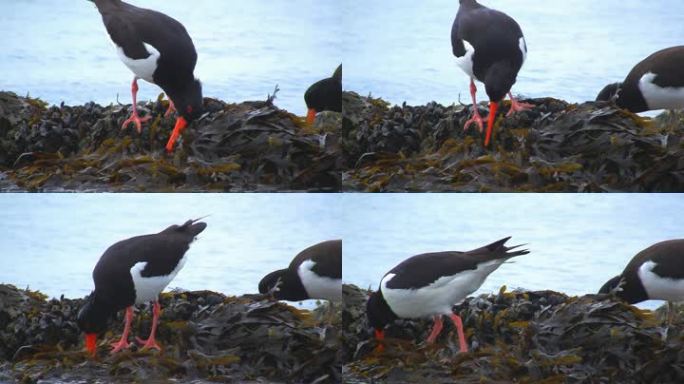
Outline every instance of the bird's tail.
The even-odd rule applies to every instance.
[[[485,258],[490,260],[499,259],[506,259],[522,255],[528,254],[530,250],[524,249],[516,250],[512,252],[509,252],[515,249],[527,245],[525,244],[521,244],[508,247],[504,245],[511,237],[509,236],[477,249],[469,251],[466,253],[477,255],[481,255]]]

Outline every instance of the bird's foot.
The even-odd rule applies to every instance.
[[[473,117],[467,121],[466,122],[464,126],[464,131],[467,131],[469,126],[474,123],[478,126],[479,132],[483,132],[483,120],[479,113],[477,109],[477,106],[473,106],[474,110]]]
[[[153,337],[151,337],[145,340],[138,337],[136,337],[137,342],[141,345],[142,345],[142,349],[155,349],[161,351],[161,348]]]
[[[169,105],[164,115],[164,119],[165,118],[169,117],[172,113],[176,112],[176,109],[174,104],[172,100],[169,99]]]
[[[113,348],[110,353],[113,354],[118,352],[129,347],[130,343],[124,338],[123,338],[118,341],[119,342],[111,343],[111,345]]]
[[[534,105],[532,104],[520,102],[516,100],[517,99],[511,97],[511,106],[506,116],[506,117],[510,117],[513,114],[517,112],[527,111],[533,109]]]
[[[122,129],[126,129],[127,127],[130,123],[134,123],[138,133],[141,133],[142,129],[141,123],[143,123],[151,119],[151,116],[146,116],[141,118],[135,110],[132,114],[128,119],[124,121],[122,125]]]

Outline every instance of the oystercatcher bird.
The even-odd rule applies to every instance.
[[[342,240],[330,240],[309,247],[302,251],[293,259],[288,268],[275,271],[268,274],[259,282],[259,291],[263,294],[271,292],[275,298],[280,300],[297,301],[309,299],[324,299],[334,301],[341,301],[342,291]]]
[[[607,85],[597,96],[596,101],[605,101],[614,100],[618,107],[637,113],[650,110],[667,109],[684,109],[684,46],[677,46],[661,50],[652,54],[637,64],[629,73],[624,81]]]
[[[323,111],[329,111],[342,112],[342,64],[340,64],[331,77],[320,80],[310,86],[305,93],[304,97],[308,110],[306,122],[312,124],[317,113]]]
[[[131,87],[133,114],[122,124],[122,129],[132,122],[141,133],[141,123],[149,120],[149,116],[142,118],[138,115],[136,101],[138,88],[137,80],[141,79],[159,86],[163,89],[171,101],[167,115],[175,108],[179,113],[175,126],[166,146],[168,152],[172,151],[176,140],[189,123],[200,116],[203,110],[203,103],[201,82],[192,75],[198,58],[193,42],[183,25],[176,20],[162,13],[152,10],[137,7],[119,0],[89,0],[94,2],[101,15],[106,29],[111,39],[116,46],[119,57],[134,74]]]
[[[507,116],[515,112],[532,109],[533,105],[517,101],[513,96],[510,91],[525,60],[527,52],[526,43],[521,28],[515,20],[502,12],[488,8],[480,4],[475,0],[460,0],[460,6],[452,26],[451,34],[452,50],[457,59],[457,64],[471,78],[470,89],[473,105],[473,117],[465,123],[463,130],[467,130],[470,124],[476,123],[482,132],[483,126],[483,121],[477,109],[475,79],[485,84],[485,89],[490,101],[490,107],[485,142],[485,146],[489,145],[493,127],[499,103],[503,100],[507,93],[511,99],[511,107]]]
[[[458,315],[452,312],[452,308],[478,289],[489,275],[508,259],[530,253],[526,250],[510,251],[523,245],[506,247],[505,243],[511,238],[507,237],[483,247],[465,252],[453,251],[422,254],[408,258],[385,274],[380,283],[379,289],[371,294],[367,303],[367,314],[370,326],[375,329],[375,338],[380,343],[384,338],[384,327],[398,318],[412,319],[433,317],[434,325],[427,339],[427,343],[433,343],[443,328],[442,315],[448,315],[457,328],[461,352],[467,352],[467,345],[464,335],[462,321]]]
[[[100,258],[93,271],[95,289],[89,296],[78,314],[78,325],[86,335],[86,349],[95,355],[97,334],[106,329],[110,318],[122,309],[126,309],[124,330],[120,340],[113,344],[112,354],[129,346],[128,339],[133,313],[133,305],[154,301],[152,327],[149,338],[145,340],[137,339],[146,348],[161,349],[154,338],[161,308],[157,298],[160,293],[176,275],[186,262],[186,252],[196,236],[206,228],[207,224],[197,220],[187,220],[183,225],[173,225],[156,234],[138,236],[120,241],[109,247]]]
[[[684,239],[677,239],[657,243],[636,254],[627,265],[620,275],[614,277],[604,284],[598,292],[606,294],[613,292],[617,297],[631,304],[637,303],[648,300],[668,300],[668,324],[671,324],[673,315],[672,302],[684,300]]]

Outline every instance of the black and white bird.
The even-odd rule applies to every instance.
[[[452,26],[451,35],[452,50],[457,59],[457,64],[471,79],[470,88],[473,104],[473,117],[464,124],[465,131],[471,123],[476,123],[482,132],[483,126],[483,120],[480,115],[477,108],[475,79],[485,84],[485,89],[490,101],[490,107],[485,142],[485,146],[489,145],[499,103],[503,100],[507,93],[511,99],[511,107],[507,116],[515,112],[529,110],[533,105],[519,102],[513,96],[510,91],[526,58],[527,52],[527,47],[521,28],[514,19],[502,12],[488,8],[480,4],[475,0],[460,0],[460,6]]]
[[[670,309],[668,316],[668,323],[672,322],[672,302],[684,301],[684,239],[676,239],[657,243],[636,254],[627,265],[621,274],[612,278],[602,286],[599,292],[605,294],[613,292],[619,298],[631,304],[635,304],[647,300],[666,300]]]
[[[173,131],[166,146],[168,152],[172,151],[176,140],[189,123],[200,116],[203,111],[202,84],[193,74],[197,59],[197,54],[192,40],[183,25],[175,19],[156,11],[137,7],[119,0],[89,0],[95,3],[108,33],[117,50],[120,59],[134,74],[132,85],[132,115],[123,123],[122,128],[126,128],[132,122],[141,133],[141,123],[150,120],[149,116],[142,118],[138,115],[136,101],[138,88],[137,80],[141,79],[157,85],[162,88],[171,101],[167,115],[175,108],[179,114]]]
[[[530,253],[526,250],[510,251],[523,245],[506,247],[505,243],[511,238],[507,237],[483,247],[466,252],[452,251],[421,254],[407,259],[386,273],[380,283],[379,289],[371,294],[367,303],[367,314],[369,323],[375,330],[375,338],[380,343],[384,338],[384,327],[399,318],[414,319],[433,317],[434,325],[427,339],[427,343],[433,343],[443,328],[442,315],[449,316],[457,328],[461,352],[468,352],[461,319],[451,308],[462,301],[481,286],[487,277],[508,259]]]
[[[310,86],[305,93],[304,97],[308,110],[306,123],[313,124],[316,114],[323,111],[329,111],[342,112],[342,64],[340,64],[331,77],[320,80]]]
[[[667,109],[684,109],[684,46],[677,46],[661,50],[652,54],[637,64],[629,73],[623,82],[607,85],[597,96],[596,101],[605,101],[614,100],[618,107],[637,113],[650,110]]]
[[[263,294],[271,292],[275,298],[280,300],[297,301],[309,299],[324,299],[332,301],[341,301],[342,293],[342,240],[330,240],[309,247],[299,253],[291,262],[288,268],[275,271],[268,274],[259,282],[259,291]]]
[[[100,258],[93,271],[94,289],[78,313],[78,325],[86,335],[86,348],[94,355],[96,351],[97,334],[105,330],[110,319],[120,310],[126,309],[125,326],[121,339],[116,343],[112,344],[114,353],[129,346],[128,340],[133,314],[133,305],[154,301],[152,327],[149,338],[145,340],[137,339],[146,348],[160,348],[155,339],[155,335],[161,308],[157,298],[160,293],[178,273],[185,263],[186,253],[198,234],[206,228],[207,224],[197,220],[187,220],[183,225],[173,225],[156,234],[138,236],[120,241],[109,247]]]

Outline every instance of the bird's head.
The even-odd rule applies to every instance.
[[[282,269],[270,273],[263,278],[259,284],[259,291],[263,294],[271,294],[276,300],[299,301],[309,299],[308,293],[297,276],[288,269]]]
[[[99,299],[95,291],[90,294],[85,303],[80,309],[77,316],[77,324],[81,331],[85,332],[85,343],[87,351],[93,355],[96,351],[97,335],[106,330],[110,318],[113,314],[111,310],[111,306]]]
[[[281,288],[283,284],[283,277],[285,270],[278,270],[268,274],[260,280],[258,288],[261,294],[271,294],[274,298],[278,299],[282,299]]]
[[[166,146],[167,152],[172,152],[175,142],[178,138],[183,130],[194,120],[200,117],[204,113],[201,81],[194,79],[189,86],[179,92],[173,92],[173,94],[169,94],[179,115],[170,138]]]
[[[370,294],[366,307],[368,320],[369,325],[374,329],[375,338],[379,342],[384,339],[384,327],[390,323],[397,319],[397,317],[386,302],[380,291],[376,291]]]
[[[304,98],[308,110],[307,117],[307,123],[312,124],[314,121],[316,113],[327,110],[341,112],[342,106],[341,95],[342,97],[342,66],[339,65],[332,77],[321,80],[310,86],[305,93]]]
[[[622,82],[616,82],[618,83],[613,83],[606,86],[601,90],[597,97],[595,101],[611,101],[615,102],[619,97],[619,93],[622,86]]]

